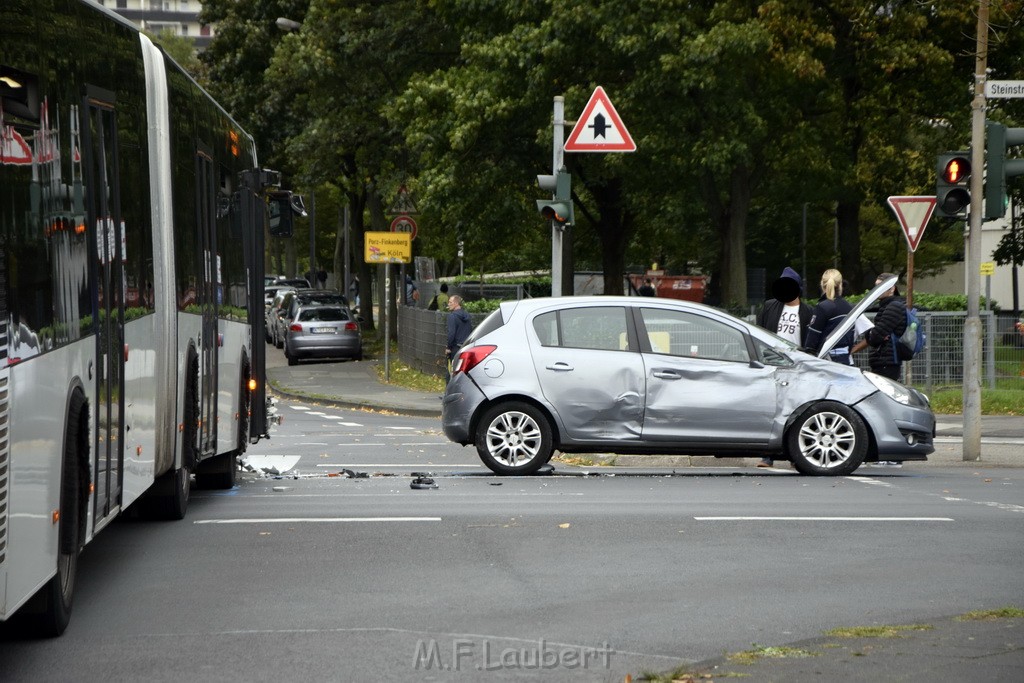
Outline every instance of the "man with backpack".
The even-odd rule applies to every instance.
[[[874,320],[874,326],[865,333],[864,338],[870,348],[868,361],[871,371],[894,380],[900,381],[903,359],[895,346],[897,338],[903,334],[907,326],[907,310],[905,301],[899,294],[898,288],[894,285],[890,290],[883,294],[879,301],[879,308]],[[895,275],[888,273],[882,273],[876,279],[876,285]]]

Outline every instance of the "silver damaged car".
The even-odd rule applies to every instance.
[[[934,451],[935,418],[926,397],[919,391],[876,374],[827,360],[827,353],[868,306],[894,283],[884,281],[868,294],[826,341],[816,358],[773,334],[716,309],[690,302],[646,297],[565,297],[505,302],[475,329],[456,357],[443,401],[442,425],[447,438],[462,445],[474,444],[484,464],[498,474],[530,474],[549,461],[555,449],[563,453],[682,454],[727,457],[763,457],[790,461],[800,473],[814,475],[848,475],[865,462],[923,460]]]

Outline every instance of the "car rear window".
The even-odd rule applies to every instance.
[[[299,313],[299,321],[320,321],[325,322],[348,321],[348,316],[347,311],[338,307],[323,307],[319,308],[302,309]]]

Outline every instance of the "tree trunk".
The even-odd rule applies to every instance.
[[[623,281],[626,250],[633,232],[633,217],[623,209],[622,184],[620,179],[613,179],[603,186],[595,188],[588,187],[595,199],[599,215],[596,228],[601,245],[604,282],[604,293],[610,295],[620,295],[624,293]]]
[[[860,201],[844,200],[837,203],[836,212],[837,227],[839,238],[839,259],[840,269],[844,277],[851,285],[851,293],[862,291],[863,288],[872,286],[877,273],[865,273],[860,258],[860,242],[859,225]]]
[[[746,227],[751,199],[751,181],[749,168],[737,167],[731,172],[728,197],[724,203],[718,195],[713,177],[707,176],[702,184],[722,246],[719,271],[721,275],[718,290],[721,294],[721,306],[725,308],[737,307],[747,308],[746,241]]]

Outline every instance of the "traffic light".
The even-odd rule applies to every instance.
[[[538,175],[537,180],[541,189],[550,191],[555,195],[553,199],[536,201],[538,210],[545,219],[551,220],[561,227],[574,224],[574,213],[571,195],[571,175],[563,168],[554,175]]]
[[[1016,145],[1024,144],[1024,128],[1007,128],[1005,125],[993,122],[986,122],[986,172],[984,196],[984,219],[1000,219],[1005,216],[1008,203],[1007,186],[1007,178],[1024,175],[1024,159],[1006,159],[1007,148]]]
[[[965,218],[966,208],[971,201],[968,183],[971,175],[970,153],[965,151],[943,153],[938,155],[936,167],[937,178],[936,187],[936,212],[940,217],[955,218]]]

